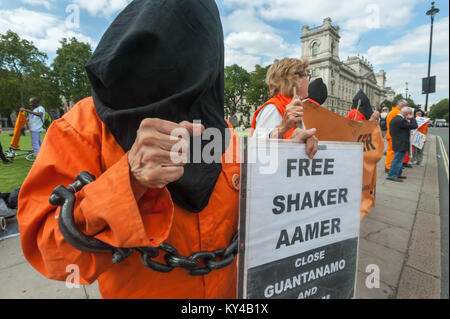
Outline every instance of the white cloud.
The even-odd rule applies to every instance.
[[[66,25],[65,21],[53,15],[46,13],[18,8],[19,9],[7,10],[0,10],[0,33],[6,33],[7,30],[11,30],[19,34],[19,37],[32,41],[39,50],[51,55],[55,54],[58,47],[60,46],[59,42],[63,37],[68,38],[75,37],[80,41],[89,43],[93,48],[97,44],[89,37],[70,28]]]
[[[387,86],[391,86],[395,90],[397,94],[401,94],[405,95],[406,82],[408,82],[408,93],[415,102],[416,103],[423,105],[425,104],[425,95],[422,94],[422,78],[426,77],[428,65],[427,62],[421,63],[416,63],[404,62],[397,65],[387,71]],[[431,75],[436,75],[436,93],[429,94],[429,106],[439,101],[444,98],[448,98],[449,94],[449,62],[447,61],[438,62],[433,64],[431,70]]]
[[[331,17],[333,25],[339,25],[341,38],[340,47],[341,56],[353,55],[359,52],[355,46],[363,34],[374,29],[382,29],[389,30],[407,25],[413,17],[413,6],[419,0],[381,0],[376,2],[372,0],[346,1],[325,0],[317,1],[282,0],[223,0],[222,3],[230,14],[224,18],[225,32],[268,32],[279,36],[278,31],[269,24],[284,21],[299,21],[299,31],[303,23],[310,26],[322,24],[324,18]]]
[[[223,28],[226,34],[234,32],[239,32],[244,30],[247,32],[273,32],[277,31],[274,28],[257,17],[256,12],[254,8],[246,8],[244,9],[237,9],[227,16],[222,19]]]
[[[301,53],[300,46],[293,46],[283,40],[283,38],[275,33],[265,32],[235,32],[228,35],[225,40],[225,45],[226,65],[234,64],[235,63],[243,67],[249,71],[253,71],[256,64],[264,66],[272,63],[274,59],[286,57],[300,57]]]
[[[386,64],[398,62],[415,55],[428,55],[430,36],[430,24],[426,24],[420,26],[394,41],[390,44],[385,46],[374,46],[368,49],[367,55],[370,61],[375,64]],[[433,36],[433,56],[442,57],[449,57],[449,18],[448,16],[435,22]]]
[[[55,0],[19,0],[22,2],[26,4],[28,4],[34,6],[42,6],[46,8],[46,9],[50,9],[51,5],[51,3]]]
[[[125,8],[132,0],[73,0],[73,3],[79,5],[81,9],[87,10],[91,15],[96,16],[102,16],[108,18],[113,14]]]

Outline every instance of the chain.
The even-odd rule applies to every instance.
[[[156,271],[166,273],[171,271],[177,267],[186,269],[189,274],[194,276],[199,275],[204,275],[209,274],[212,270],[216,270],[224,268],[232,264],[237,253],[238,249],[238,233],[236,233],[232,239],[229,246],[225,249],[221,249],[213,251],[204,251],[196,252],[187,257],[179,254],[176,248],[169,244],[163,242],[158,248],[153,248],[145,247],[135,248],[141,255],[142,263],[147,267]],[[158,257],[161,250],[167,253],[164,256],[165,264],[160,263],[151,259]]]
[[[87,236],[79,231],[75,226],[73,212],[75,198],[74,194],[79,191],[86,185],[95,180],[94,176],[86,172],[81,172],[76,179],[75,182],[67,187],[59,186],[55,188],[50,198],[50,203],[55,206],[61,206],[61,212],[59,218],[59,227],[66,241],[74,247],[82,251],[99,253],[100,252],[112,252],[111,256],[113,264],[118,264],[126,259],[135,251],[141,254],[141,260],[143,265],[155,271],[163,273],[167,273],[178,267],[183,268],[192,276],[207,275],[212,271],[224,268],[232,264],[238,251],[238,232],[233,236],[228,247],[212,251],[204,251],[196,252],[187,257],[179,254],[176,248],[166,242],[157,247],[149,247],[119,248],[111,246],[92,237]],[[165,263],[161,263],[151,260],[159,256],[160,251],[165,252],[164,259]]]

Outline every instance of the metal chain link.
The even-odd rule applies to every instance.
[[[66,241],[79,250],[89,252],[112,252],[112,262],[118,264],[126,259],[135,251],[141,254],[141,262],[147,267],[157,272],[166,273],[170,272],[176,268],[184,268],[191,276],[206,275],[212,271],[224,268],[232,264],[238,251],[238,232],[233,236],[228,247],[212,251],[204,251],[196,252],[187,257],[179,254],[176,248],[167,243],[163,243],[158,247],[117,248],[81,233],[75,226],[73,212],[75,198],[74,194],[79,191],[86,185],[95,180],[94,176],[86,172],[81,172],[78,176],[73,184],[66,187],[59,186],[55,189],[50,198],[50,203],[55,206],[61,206],[61,212],[59,218],[59,227]],[[165,252],[164,259],[166,264],[157,262],[151,259],[159,256],[160,251]]]

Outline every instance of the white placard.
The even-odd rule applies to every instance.
[[[246,175],[241,186],[240,241],[241,245],[239,261],[239,297],[244,298],[354,298],[357,264],[357,252],[359,232],[363,165],[363,146],[359,143],[320,142],[317,154],[310,160],[306,155],[304,145],[295,143],[250,139],[247,146],[247,159],[254,160],[244,163],[241,171]],[[264,156],[265,161],[259,162],[260,154],[270,155]]]

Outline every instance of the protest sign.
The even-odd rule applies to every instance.
[[[306,129],[317,128],[316,136],[321,141],[356,142],[363,143],[364,149],[363,182],[362,186],[361,219],[368,213],[375,203],[375,193],[377,165],[383,155],[384,145],[383,139],[380,128],[377,121],[365,121],[348,119],[325,108],[308,101],[303,104],[303,120]]]
[[[416,132],[412,133],[412,146],[416,147],[419,149],[423,149],[423,147],[427,137],[426,135],[416,130],[414,131]]]
[[[363,166],[363,146],[359,143],[345,143],[321,142],[317,153],[312,160],[306,155],[304,144],[266,140],[250,139],[244,151],[245,159],[241,169],[240,239],[238,297],[243,298],[353,298],[355,291]],[[258,158],[259,153],[276,155],[270,157],[271,161],[276,160],[276,165],[248,160]],[[266,170],[269,165],[272,169]]]
[[[415,119],[418,125],[418,128],[414,130],[411,130],[411,145],[420,149],[423,149],[424,144],[426,140],[427,136],[418,130],[430,121],[430,119],[428,118],[420,117],[416,117]]]

